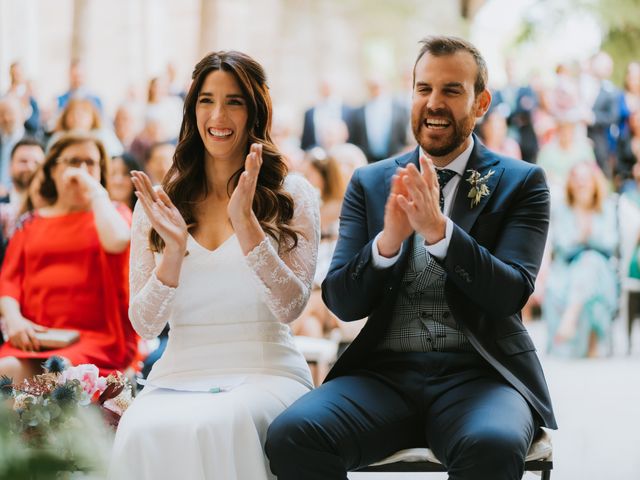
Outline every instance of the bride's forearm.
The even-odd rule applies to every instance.
[[[242,251],[245,256],[250,252],[264,240],[266,236],[255,215],[251,215],[248,219],[232,223],[236,236],[241,247]]]
[[[156,268],[156,275],[159,281],[165,285],[174,288],[178,286],[179,282],[181,268],[185,253],[183,250],[172,250],[166,247]]]

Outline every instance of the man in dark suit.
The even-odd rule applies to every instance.
[[[11,188],[11,183],[10,166],[12,151],[15,145],[25,137],[26,131],[24,125],[25,117],[23,108],[19,99],[11,94],[0,98],[0,197],[4,197],[8,195]]]
[[[409,114],[402,102],[395,98],[387,92],[384,82],[381,78],[372,77],[367,82],[370,98],[364,105],[354,110],[351,117],[349,142],[353,143],[362,149],[366,156],[369,163],[381,160],[398,153],[407,146],[407,135]]]
[[[515,73],[515,65],[513,59],[508,59],[505,66],[505,70],[507,75],[507,84],[502,88],[494,93],[492,101],[493,105],[499,105],[503,103],[509,106],[510,111],[507,120],[510,130],[514,133],[520,147],[523,160],[532,163],[536,163],[539,146],[533,123],[533,116],[538,106],[537,96],[531,86],[527,85],[521,86],[517,84],[517,79]]]
[[[613,62],[610,56],[604,52],[599,52],[591,59],[591,72],[597,85],[596,95],[592,107],[593,116],[587,130],[588,135],[594,143],[594,152],[599,166],[608,177],[612,177],[612,167],[610,159],[614,144],[611,137],[611,130],[613,126],[618,124],[620,115],[619,108],[619,98],[621,93],[609,79],[613,71]]]
[[[419,147],[413,152],[364,167],[355,172],[344,200],[338,244],[322,290],[327,305],[342,321],[369,317],[364,329],[340,358],[322,386],[302,397],[271,424],[265,448],[274,473],[281,479],[346,479],[346,472],[377,461],[400,449],[428,445],[456,480],[511,480],[523,477],[525,455],[539,426],[556,428],[547,386],[532,342],[521,320],[520,310],[532,292],[544,247],[549,221],[549,193],[542,170],[534,165],[500,156],[487,150],[472,133],[476,120],[486,112],[492,99],[486,87],[486,64],[474,46],[457,37],[431,37],[424,40],[415,66],[411,125]]]
[[[90,100],[96,107],[102,116],[103,110],[102,100],[96,95],[88,90],[85,84],[85,75],[84,66],[81,60],[75,59],[70,63],[69,76],[70,87],[68,91],[57,97],[58,110],[61,112],[72,98],[85,98]]]
[[[341,99],[335,94],[332,81],[328,79],[323,79],[320,84],[320,100],[315,106],[305,111],[304,117],[303,128],[300,147],[305,151],[317,146],[326,148],[322,138],[323,129],[337,120],[343,121],[348,129],[351,116],[352,109],[343,103]]]

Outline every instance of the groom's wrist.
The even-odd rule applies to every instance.
[[[401,248],[402,242],[398,242],[391,239],[383,231],[379,237],[378,236],[377,245],[378,253],[383,257],[387,258],[391,258],[397,255]]]
[[[441,241],[445,238],[446,234],[447,219],[443,214],[429,229],[425,231],[420,233],[423,237],[427,245],[432,245],[437,243]]]

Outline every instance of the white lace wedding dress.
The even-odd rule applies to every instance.
[[[319,236],[319,218],[317,193],[303,177],[291,175],[285,179],[285,189],[294,197],[295,209],[292,225],[300,234],[297,248],[278,251],[277,243],[269,237],[245,257],[234,234],[214,251],[206,250],[190,236],[177,288],[168,288],[157,279],[154,269],[160,255],[151,253],[148,247],[149,221],[139,204],[134,211],[132,233],[130,318],[137,332],[145,338],[155,338],[169,321],[171,327],[167,348],[150,373],[145,388],[122,417],[116,436],[109,475],[111,479],[250,480],[273,479],[263,449],[267,429],[272,419],[313,386],[306,361],[295,347],[287,322],[294,320],[302,311],[308,299],[315,269]]]

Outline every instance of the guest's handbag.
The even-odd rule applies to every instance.
[[[35,336],[39,342],[42,349],[57,349],[66,347],[78,341],[80,337],[79,332],[75,330],[63,329],[55,329],[51,328],[43,332],[35,332]]]

